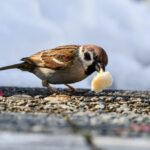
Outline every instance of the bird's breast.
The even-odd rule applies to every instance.
[[[68,84],[78,82],[86,78],[88,76],[85,73],[85,71],[81,63],[79,61],[79,64],[73,65],[70,67],[65,69],[55,70],[47,68],[41,68],[39,67],[35,69],[35,72],[34,70],[36,76],[43,80],[47,80],[50,82],[48,83],[55,84]]]

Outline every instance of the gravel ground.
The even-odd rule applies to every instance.
[[[93,93],[89,90],[78,89],[76,93],[70,94],[65,90],[59,89],[60,94],[54,95],[49,95],[46,89],[40,88],[26,88],[4,87],[0,87],[1,94],[0,99],[0,132],[4,131],[18,133],[31,133],[55,135],[77,135],[84,139],[92,150],[96,150],[95,146],[93,141],[94,137],[104,137],[106,136],[120,138],[137,138],[146,140],[150,139],[150,92],[143,91],[134,91],[112,90],[107,90],[98,94]],[[144,149],[150,148],[150,145]],[[83,148],[87,149],[86,147]]]

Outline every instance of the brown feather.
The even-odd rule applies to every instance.
[[[56,69],[63,69],[67,67],[73,61],[75,57],[74,57],[77,52],[76,50],[80,47],[76,45],[68,45],[64,46],[60,46],[53,49],[50,49],[42,51],[33,55],[29,57],[21,59],[26,62],[27,62],[36,66],[47,68]]]

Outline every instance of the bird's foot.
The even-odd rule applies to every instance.
[[[76,92],[75,88],[67,84],[64,85],[67,86],[69,89],[70,94],[71,93],[75,93]]]
[[[54,88],[50,86],[49,82],[47,80],[43,80],[42,83],[42,84],[45,88],[46,86],[50,94],[55,95],[59,93],[59,91],[58,91]]]

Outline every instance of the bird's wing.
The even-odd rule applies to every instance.
[[[69,64],[73,62],[74,59],[76,54],[77,54],[77,49],[80,47],[77,45],[68,45],[64,46],[60,46],[53,49],[50,49],[42,51],[33,55],[29,57],[23,58],[22,60],[29,63],[34,65],[37,66],[46,68],[57,69],[62,69],[66,68]]]

